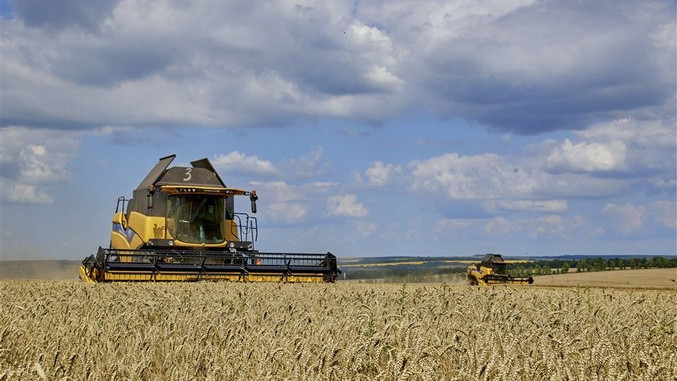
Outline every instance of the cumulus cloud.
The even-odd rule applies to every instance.
[[[229,153],[217,155],[212,160],[213,165],[220,171],[222,171],[226,174],[231,174],[269,176],[280,176],[281,172],[274,164],[269,161],[261,159],[257,155],[249,156],[238,151],[233,151]]]
[[[604,207],[603,212],[608,215],[613,217],[620,231],[625,234],[629,233],[635,230],[643,228],[645,226],[646,208],[642,206],[638,206],[630,204],[619,205],[617,204],[606,204]]]
[[[302,179],[315,178],[321,176],[329,165],[323,160],[324,150],[321,146],[309,153],[297,158],[282,161],[277,164],[256,155],[249,155],[236,151],[225,154],[220,154],[213,157],[212,162],[217,169],[225,174],[229,174],[245,176],[249,178],[254,177],[269,178],[292,179]]]
[[[627,149],[624,143],[620,141],[616,141],[605,144],[584,142],[575,144],[568,139],[565,139],[561,146],[554,150],[547,158],[547,167],[554,170],[563,170],[573,172],[593,172],[621,170],[626,168],[625,164]]]
[[[34,185],[21,184],[4,178],[0,178],[0,193],[3,199],[10,203],[31,204],[50,204],[54,201],[52,196]]]
[[[424,190],[443,193],[448,198],[454,200],[470,200],[507,198],[531,194],[538,185],[536,178],[518,167],[512,166],[499,156],[495,154],[487,154],[468,156],[462,156],[456,153],[448,153],[422,161],[414,161],[410,164],[411,170],[411,187],[415,190]]]
[[[552,172],[567,172],[571,173],[582,172],[596,173],[604,175],[608,172],[646,174],[666,173],[674,172],[677,148],[677,131],[674,127],[675,123],[674,118],[662,121],[639,121],[627,118],[610,122],[594,124],[586,129],[574,132],[575,142],[567,139],[551,149],[545,160],[545,169]]]
[[[649,215],[654,223],[658,226],[674,230],[677,229],[677,203],[673,201],[657,201],[649,206],[648,211]]]
[[[514,230],[519,228],[520,224],[516,223],[515,221],[511,221],[506,218],[501,216],[498,216],[488,220],[484,225],[484,232],[490,236],[495,235],[504,235],[509,233]]]
[[[610,220],[621,233],[626,235],[649,226],[659,228],[674,230],[677,226],[677,204],[673,201],[658,201],[648,205],[638,205],[630,203],[622,204],[606,203],[603,208],[603,213],[610,217]]]
[[[604,0],[593,3],[527,0],[475,2],[466,0],[414,2],[401,0],[352,3],[311,1],[301,4],[280,2],[271,4],[243,1],[224,4],[214,1],[183,3],[166,0],[143,2],[131,0],[96,2],[77,0],[54,2],[28,0],[16,2],[13,19],[3,20],[3,91],[3,125],[56,126],[63,128],[133,125],[211,126],[288,125],[301,118],[321,116],[378,122],[425,107],[443,117],[460,117],[523,135],[558,129],[581,129],[594,120],[627,114],[644,118],[662,119],[675,113],[675,3],[663,1]]]
[[[412,190],[442,195],[447,200],[476,204],[486,212],[493,214],[514,211],[549,213],[565,213],[568,208],[568,199],[586,199],[634,194],[645,190],[674,199],[677,164],[677,131],[674,127],[674,119],[662,121],[641,121],[630,119],[620,119],[613,121],[595,124],[558,141],[552,139],[527,147],[519,154],[503,155],[494,154],[464,155],[452,152],[421,160],[412,161],[409,166],[410,174],[406,174]]]
[[[282,166],[287,174],[295,178],[311,178],[320,176],[324,173],[328,165],[327,163],[323,161],[324,152],[324,148],[319,147],[310,153],[299,158],[289,160],[283,163]]]
[[[358,218],[361,217],[366,217],[368,214],[368,210],[363,204],[359,202],[355,194],[348,194],[346,195],[340,195],[330,196],[327,200],[327,210],[328,214],[334,216]]]
[[[362,237],[366,237],[370,236],[378,229],[379,225],[378,223],[372,222],[361,221],[357,221],[355,224],[355,228],[357,232],[358,235]]]
[[[369,166],[365,172],[365,175],[370,186],[381,187],[388,185],[398,177],[402,175],[402,166],[391,164],[385,164],[380,161],[376,161]]]
[[[15,19],[4,22],[3,67],[7,80],[1,97],[7,111],[3,122],[39,125],[47,121],[68,128],[126,124],[145,125],[190,125],[231,126],[273,124],[287,124],[300,117],[318,115],[369,119],[380,118],[402,103],[396,97],[403,82],[394,72],[393,46],[384,33],[351,17],[351,5],[321,2],[307,6],[280,3],[264,6],[247,2],[229,7],[212,2],[181,4],[169,1],[143,3],[124,1],[107,3],[95,12],[90,4],[66,17],[46,3],[39,7],[17,7]],[[53,14],[55,20],[38,20],[42,14]],[[60,28],[70,22],[84,28]],[[88,105],[80,108],[64,107],[73,103]],[[55,23],[61,33],[53,33]],[[258,25],[254,34],[251,25]]]
[[[265,211],[265,216],[275,222],[294,223],[301,223],[311,218],[318,217],[321,213],[318,207],[328,191],[334,187],[334,184],[329,182],[314,182],[297,185],[291,184],[284,181],[272,181],[270,182],[252,182],[251,185],[256,189],[259,196],[259,203],[262,205],[260,209]]]
[[[259,198],[260,209],[265,211],[266,218],[270,218],[272,221],[296,224],[300,224],[312,219],[316,220],[324,216],[332,216],[358,218],[368,216],[368,209],[359,201],[356,194],[350,194],[326,196],[329,192],[336,188],[336,184],[329,182],[313,182],[295,185],[282,181],[272,181],[270,182],[252,182],[251,184],[257,191]],[[377,226],[359,225],[366,229],[370,234]]]
[[[407,78],[421,98],[442,115],[465,117],[507,131],[528,134],[547,130],[579,128],[600,117],[617,117],[619,111],[645,114],[649,111],[664,116],[674,115],[675,51],[675,36],[674,3],[661,1],[637,2],[600,1],[594,3],[520,0],[505,2],[481,2],[462,1],[415,3],[390,2],[374,5],[369,16],[381,24],[390,26],[394,40],[407,39],[409,49],[414,43],[423,48],[413,50],[404,64],[413,74]]]
[[[536,220],[536,223],[531,226],[530,230],[530,236],[533,238],[537,238],[544,235],[561,236],[565,234],[567,230],[564,222],[564,218],[559,215],[550,215],[546,216],[540,217]]]
[[[53,203],[53,198],[48,192],[49,185],[69,180],[71,176],[67,166],[79,147],[78,134],[44,129],[37,130],[14,126],[10,127],[0,128],[0,176],[2,197],[10,203]]]

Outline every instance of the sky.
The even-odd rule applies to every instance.
[[[260,251],[331,252],[340,257],[403,255],[425,256],[470,255],[492,252],[511,256],[628,254],[671,255],[677,254],[677,66],[675,1],[596,0],[284,1],[69,0],[0,0],[0,197],[0,259],[81,259],[108,244],[117,197],[130,195],[159,158],[176,153],[176,166],[206,157],[213,163],[228,186],[257,191]],[[249,201],[243,198],[235,206],[247,212]]]

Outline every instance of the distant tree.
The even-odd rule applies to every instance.
[[[561,273],[565,274],[569,272],[570,266],[568,262],[566,261],[562,263],[561,268]]]
[[[593,269],[596,271],[602,271],[606,270],[607,264],[605,260],[603,258],[599,257],[593,260]]]
[[[659,257],[654,257],[653,259],[655,267],[660,268],[664,268],[668,267],[668,261],[663,257],[657,256]]]
[[[639,262],[636,258],[632,258],[628,260],[628,265],[631,269],[635,269],[639,268]]]
[[[646,258],[644,268],[651,268],[655,267],[654,259],[652,258]]]
[[[524,267],[520,265],[520,266],[515,267],[511,272],[514,276],[519,277],[527,276],[526,275],[526,271]]]

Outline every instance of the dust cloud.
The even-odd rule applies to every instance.
[[[33,280],[78,280],[78,271],[81,261],[73,260],[9,260],[7,261],[0,261],[0,280],[20,279]]]

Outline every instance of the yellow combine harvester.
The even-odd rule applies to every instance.
[[[481,285],[485,286],[495,284],[533,284],[533,277],[513,277],[507,273],[506,269],[507,265],[500,254],[486,254],[480,263],[469,266],[467,272],[468,279],[471,285]]]
[[[254,245],[258,235],[257,219],[249,214],[235,212],[235,196],[249,196],[252,213],[256,213],[257,192],[227,187],[207,158],[191,162],[191,167],[168,167],[176,155],[161,158],[134,192],[131,199],[119,197],[113,218],[110,246],[107,250],[100,247],[97,253],[84,259],[79,270],[79,277],[84,282],[137,281],[178,281],[221,280],[242,282],[334,282],[341,272],[337,267],[336,257],[330,253],[322,254],[290,253],[268,253],[255,250]]]

